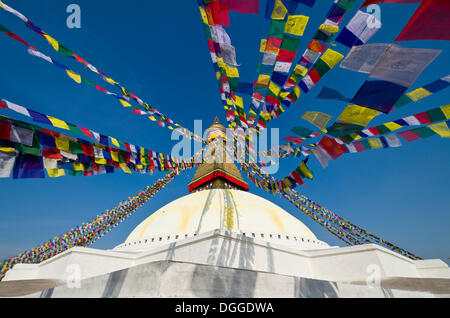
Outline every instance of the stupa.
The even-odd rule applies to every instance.
[[[378,245],[372,244],[344,247],[332,246],[321,240],[304,224],[288,212],[271,202],[249,192],[249,186],[243,179],[226,148],[226,130],[217,119],[207,131],[209,146],[205,153],[210,160],[199,166],[192,180],[188,186],[189,194],[174,201],[153,212],[131,232],[123,243],[109,250],[76,247],[39,264],[18,264],[7,273],[0,285],[0,297],[196,297],[441,297],[450,297],[450,271],[447,264],[440,260],[412,260]]]

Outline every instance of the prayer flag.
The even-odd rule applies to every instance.
[[[404,87],[410,87],[420,75],[425,68],[443,51],[441,50],[414,48],[404,48],[397,45],[392,45],[380,60],[370,74],[370,78],[375,78],[381,80],[388,81]]]
[[[337,119],[340,120],[358,125],[363,127],[367,126],[370,121],[377,115],[381,112],[370,108],[364,107],[357,105],[348,105]]]
[[[424,0],[395,41],[424,40],[450,40],[450,1],[446,0]]]

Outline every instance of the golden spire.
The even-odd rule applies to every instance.
[[[243,180],[239,171],[235,165],[232,157],[226,150],[226,128],[220,124],[218,117],[216,117],[213,124],[208,128],[206,133],[209,144],[207,146],[203,154],[206,162],[199,166],[194,176],[193,180],[189,185],[189,191],[193,192],[199,189],[228,189],[233,188],[248,191],[248,184]],[[217,142],[211,143],[218,138]]]

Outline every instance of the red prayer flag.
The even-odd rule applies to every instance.
[[[406,26],[402,31],[395,41],[424,40],[450,40],[450,1],[446,0],[424,0]]]
[[[11,125],[3,122],[0,122],[0,139],[3,140],[10,140],[10,131]]]
[[[308,74],[314,84],[317,84],[320,80],[321,78],[317,71],[313,68],[308,72]]]
[[[43,147],[42,152],[42,156],[46,158],[53,159],[57,159],[61,160],[62,158],[62,156],[59,149],[55,148]]]
[[[346,152],[347,148],[346,148],[338,143],[333,139],[329,138],[328,136],[324,136],[318,145],[321,147],[335,160],[340,157],[340,156]]]
[[[296,181],[297,185],[302,185],[305,183],[302,180],[301,176],[295,171],[294,171],[289,175]]]
[[[259,13],[259,1],[257,0],[221,0],[226,3],[229,11],[236,11],[242,13]]]
[[[280,49],[277,57],[277,61],[281,61],[290,63],[291,62],[293,61],[295,57],[297,52],[294,52],[288,51],[284,49]]]
[[[408,131],[399,132],[398,135],[399,135],[405,139],[405,140],[409,142],[414,141],[421,138],[419,135],[414,132],[410,130],[406,130]]]
[[[357,151],[358,152],[362,152],[366,150],[364,147],[361,142],[357,141],[358,142],[354,142],[353,144],[355,148]]]
[[[93,138],[90,131],[87,129],[82,127],[78,127],[83,133],[84,134],[90,138],[92,139]]]
[[[413,116],[422,124],[428,124],[433,123],[426,112],[422,112]]]

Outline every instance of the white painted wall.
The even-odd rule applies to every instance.
[[[380,278],[395,277],[450,278],[450,271],[447,264],[439,260],[414,261],[379,246],[372,244],[349,247],[311,250],[302,250],[275,244],[230,232],[217,230],[205,233],[163,246],[140,252],[120,252],[116,250],[107,251],[76,247],[38,265],[17,265],[5,275],[4,281],[28,279],[58,279],[65,280],[68,274],[66,270],[68,265],[76,264],[80,266],[82,279],[98,276],[134,266],[162,260],[169,260],[190,263],[214,265],[224,267],[246,269],[287,275],[333,281],[365,281],[370,274],[368,270],[369,266],[378,266],[380,270]]]

